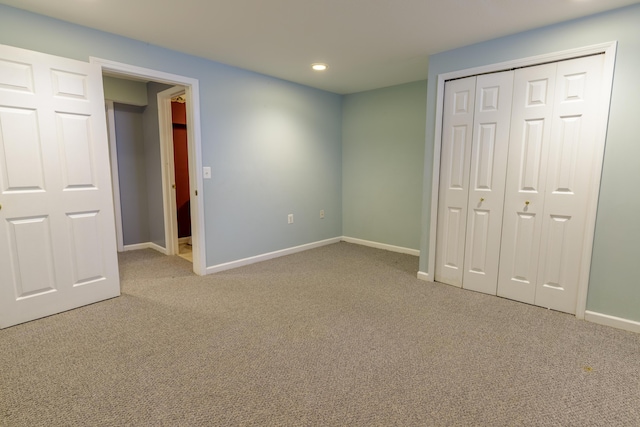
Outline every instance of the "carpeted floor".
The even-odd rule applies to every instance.
[[[340,243],[205,277],[193,276],[188,262],[178,257],[167,257],[150,250],[124,253],[120,259],[123,296],[114,299],[0,331],[0,426],[323,426],[640,426],[640,335],[577,320],[572,316],[447,286],[416,280],[417,258],[345,243]]]

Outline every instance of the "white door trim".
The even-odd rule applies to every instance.
[[[202,187],[203,189],[201,146],[200,112],[199,95],[199,80],[192,78],[168,73],[94,57],[90,57],[90,63],[100,65],[103,73],[121,75],[155,81],[167,84],[184,86],[186,95],[190,102],[187,106],[187,126],[189,130],[188,135],[189,175],[191,197],[191,214],[193,261],[193,271],[199,275],[206,275],[206,253],[205,240],[204,209]],[[169,235],[165,235],[165,239],[169,239]],[[167,220],[165,215],[165,230]],[[165,181],[163,177],[163,186]]]
[[[444,92],[444,85],[447,80],[535,65],[601,53],[605,54],[602,85],[603,94],[598,135],[597,136],[598,146],[594,160],[591,190],[589,197],[589,206],[584,237],[583,251],[581,257],[581,266],[576,309],[576,318],[584,319],[586,307],[589,277],[598,199],[603,161],[611,94],[617,45],[616,41],[605,43],[520,59],[439,74],[437,80],[435,133],[434,142],[432,177],[431,204],[429,230],[429,246],[427,272],[422,274],[430,278],[434,278],[439,184]]]
[[[162,164],[167,166],[162,168],[163,197],[165,217],[165,235],[166,247],[168,255],[174,255],[179,253],[179,248],[177,224],[177,210],[175,192],[172,186],[175,182],[174,161],[172,116],[171,103],[171,99],[176,96],[185,94],[185,88],[182,86],[175,86],[157,94],[159,122],[159,131],[161,151],[161,158]]]
[[[109,143],[110,162],[111,166],[112,185],[114,209],[114,215],[116,227],[116,239],[118,252],[123,252],[124,250],[121,207],[117,152],[114,101],[109,100],[105,100],[107,119],[107,127]]]

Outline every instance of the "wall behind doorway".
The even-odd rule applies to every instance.
[[[163,202],[157,97],[157,93],[171,87],[166,85],[153,82],[145,83],[110,77],[104,77],[105,87],[105,99],[120,101],[114,103],[114,111],[120,192],[123,235],[123,244],[127,246],[151,242],[163,248],[165,247]],[[134,103],[139,105],[128,105]]]
[[[150,242],[155,244],[163,248],[166,248],[164,216],[161,151],[160,142],[158,109],[157,94],[173,86],[154,82],[149,82],[147,85],[147,105],[143,115],[144,139],[146,163],[147,185],[147,201],[149,208],[148,222]]]
[[[115,120],[118,173],[120,185],[120,201],[122,221],[123,244],[126,246],[149,242],[149,233],[148,220],[149,212],[147,198],[139,195],[146,195],[147,191],[146,157],[144,143],[143,116],[144,106],[135,106],[118,103],[114,103],[114,116]]]

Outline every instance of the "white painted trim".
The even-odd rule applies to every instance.
[[[576,318],[584,319],[586,308],[592,255],[599,195],[609,117],[610,105],[617,47],[617,42],[612,42],[605,50],[602,79],[601,97],[597,128],[596,145],[593,162],[593,169],[591,179],[586,221],[583,236],[583,250],[581,256],[581,263],[576,304]]]
[[[168,255],[173,255],[179,253],[179,249],[177,223],[177,210],[174,185],[175,183],[175,174],[173,142],[173,134],[171,100],[174,96],[186,94],[184,86],[175,86],[157,94],[160,148],[162,169],[161,167],[162,178],[165,238]]]
[[[190,243],[190,241],[191,237],[189,235],[188,237],[184,237],[180,238],[177,239],[178,243],[179,244]]]
[[[118,252],[124,252],[122,218],[120,192],[118,165],[118,160],[116,138],[116,132],[114,106],[114,102],[110,100],[105,100],[107,124],[107,131],[109,142],[109,147],[111,171],[113,197],[116,239]]]
[[[637,333],[640,333],[640,322],[630,320],[595,312],[590,311],[586,310],[584,314],[584,320],[591,322],[624,330]]]
[[[190,102],[187,107],[188,147],[191,200],[191,214],[193,261],[193,271],[199,275],[207,274],[206,259],[205,228],[204,215],[203,190],[201,147],[200,109],[199,92],[199,81],[196,79],[145,68],[94,57],[90,57],[90,63],[100,65],[103,74],[114,75],[123,75],[131,77],[137,77],[144,80],[153,80],[167,84],[184,86],[186,96]]]
[[[432,276],[427,273],[420,271],[418,271],[417,276],[418,280],[433,282]]]
[[[439,190],[440,166],[441,160],[442,126],[443,115],[445,75],[438,75],[436,99],[436,116],[435,129],[434,150],[432,168],[431,211],[430,215],[429,236],[429,246],[427,268],[427,273],[435,279],[436,242]]]
[[[211,274],[244,266],[284,256],[308,250],[327,245],[337,243],[341,241],[341,237],[337,237],[320,241],[280,250],[259,255],[208,267],[206,270],[206,274]]]
[[[147,242],[143,243],[129,245],[125,245],[123,249],[124,252],[129,251],[145,249],[152,249],[157,251],[165,255],[167,255],[167,253],[166,249],[155,243],[151,242]]]
[[[598,133],[599,148],[593,163],[594,171],[594,176],[591,187],[589,210],[586,221],[583,250],[581,257],[581,266],[576,307],[576,318],[583,319],[585,314],[592,249],[599,192],[609,111],[617,42],[613,41],[605,43],[536,56],[478,67],[439,74],[437,82],[436,121],[435,125],[431,204],[431,218],[429,226],[429,244],[427,274],[433,274],[435,270],[435,260],[440,160],[442,136],[442,115],[445,81],[447,80],[535,65],[550,62],[570,59],[582,56],[603,53],[605,57],[603,69],[603,93],[607,95],[600,105],[602,115]]]
[[[340,239],[345,242],[371,247],[384,250],[416,256],[420,256],[420,251],[415,249],[407,248],[371,241],[344,236]]]

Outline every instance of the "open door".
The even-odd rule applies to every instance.
[[[96,65],[7,46],[0,46],[0,329],[117,296],[120,292],[104,106],[101,69]]]

